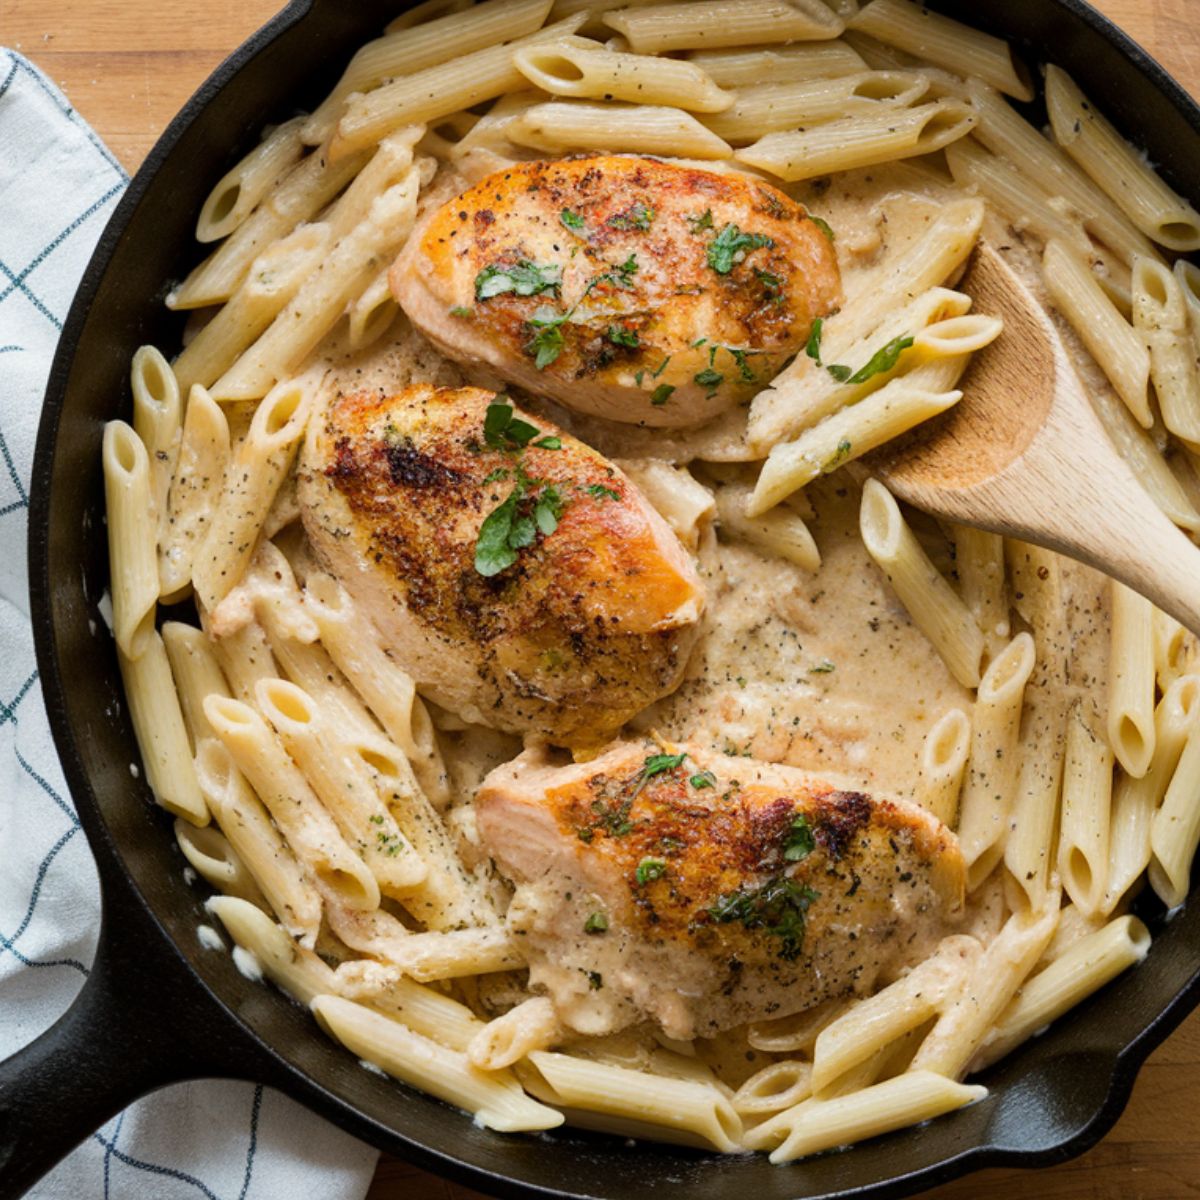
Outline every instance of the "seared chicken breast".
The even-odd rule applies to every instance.
[[[396,394],[338,394],[311,424],[299,471],[298,495],[308,536],[319,555],[385,636],[390,652],[428,697],[468,721],[573,746],[601,744],[630,717],[678,685],[703,607],[702,584],[677,538],[626,477],[602,456],[543,421],[540,428],[490,391],[413,385]]]
[[[412,236],[391,271],[391,290],[412,321],[450,357],[468,364],[482,362],[518,386],[586,413],[621,421],[673,427],[699,424],[750,398],[805,346],[815,319],[833,311],[842,299],[835,255],[828,237],[799,204],[765,182],[637,157],[608,156],[518,163],[485,179],[432,213]]]
[[[674,1039],[705,1036],[745,1022],[798,1012],[831,997],[870,991],[881,975],[922,956],[962,909],[966,871],[955,835],[916,805],[845,791],[802,772],[686,746],[668,756],[649,743],[625,742],[586,762],[558,767],[544,751],[530,751],[488,775],[476,798],[479,834],[501,871],[518,885],[506,919],[530,965],[532,987],[546,990],[566,1028],[599,1035],[649,1017]]]

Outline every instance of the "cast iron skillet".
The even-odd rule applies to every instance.
[[[1051,1164],[1082,1153],[1113,1126],[1144,1058],[1200,1000],[1200,903],[1193,902],[1172,922],[1147,909],[1156,937],[1149,959],[983,1077],[992,1092],[985,1102],[917,1130],[901,1132],[845,1152],[778,1169],[761,1156],[729,1158],[566,1131],[533,1137],[489,1133],[436,1100],[366,1072],[281,994],[242,978],[227,955],[203,949],[197,937],[204,895],[186,882],[167,818],[128,768],[139,757],[123,705],[113,643],[100,623],[88,624],[107,578],[99,450],[103,421],[129,411],[128,363],[137,345],[177,346],[181,322],[161,305],[167,283],[195,258],[193,220],[210,186],[255,139],[260,127],[320,98],[352,51],[396,12],[398,0],[297,0],[223,64],[172,123],[133,181],[100,241],[65,326],[49,384],[34,464],[29,552],[34,630],[46,704],[66,776],[97,862],[104,897],[102,929],[94,969],[72,1008],[49,1032],[0,1066],[0,1199],[19,1195],[80,1140],[137,1097],[173,1081],[228,1076],[272,1084],[370,1143],[487,1192],[504,1195],[709,1200],[901,1196],[986,1166]],[[1050,56],[1072,72],[1183,194],[1200,201],[1200,110],[1152,60],[1081,0],[1006,0],[992,5],[940,0],[933,6],[1018,40],[1032,63]]]

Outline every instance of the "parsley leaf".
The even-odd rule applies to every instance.
[[[815,838],[804,814],[797,814],[791,824],[784,842],[783,855],[784,860],[788,862],[797,862],[805,858],[812,853],[816,845]]]
[[[473,314],[473,309],[468,306],[455,306],[449,309],[449,314],[457,318],[470,318]]]
[[[510,450],[523,448],[540,432],[537,427],[515,416],[513,407],[506,403],[498,401],[489,404],[484,421],[484,440],[487,445],[495,449]]]
[[[557,360],[564,347],[564,338],[560,327],[568,320],[570,313],[560,313],[547,306],[540,306],[528,319],[528,323],[535,331],[533,336],[526,346],[526,352],[534,356],[536,370],[543,370]]]
[[[644,857],[639,861],[635,874],[636,881],[639,886],[644,886],[649,882],[662,878],[668,866],[664,860],[650,857]]]
[[[878,350],[863,367],[850,376],[848,383],[857,384],[865,382],[877,374],[889,371],[894,368],[901,354],[914,344],[914,337],[905,335],[893,339]]]
[[[803,947],[807,911],[813,901],[819,898],[818,893],[787,878],[781,876],[770,880],[758,888],[745,888],[721,895],[707,911],[714,921],[721,924],[739,922],[748,930],[763,929],[767,934],[780,940],[779,956],[786,961],[792,961],[799,957]]]
[[[606,932],[609,926],[607,917],[605,913],[601,911],[595,911],[590,914],[586,920],[583,927],[584,932],[588,934],[597,934]]]
[[[511,266],[489,265],[477,274],[475,281],[475,293],[477,300],[484,300],[510,292],[523,296],[536,295],[546,291],[558,291],[561,287],[561,268],[557,263],[541,267],[523,258]]]
[[[820,366],[821,362],[821,343],[823,331],[823,318],[817,317],[813,322],[805,349],[806,355]]]
[[[551,450],[558,450],[562,449],[562,442],[560,438],[556,436],[546,436],[533,443],[533,447]]]
[[[667,355],[659,366],[652,374],[651,378],[658,378],[664,371],[671,360],[672,356]]]
[[[724,226],[707,247],[707,257],[708,265],[719,274],[729,274],[736,263],[741,261],[749,251],[762,247],[774,247],[774,241],[765,235],[757,233],[742,233],[736,224],[731,223]]]
[[[614,325],[608,328],[607,337],[612,344],[630,348],[637,348],[640,344],[639,336],[637,331]]]
[[[821,470],[823,474],[828,474],[837,468],[848,458],[852,449],[852,443],[847,439],[841,439],[834,453],[822,466]]]
[[[740,378],[746,382],[755,382],[757,377],[747,363],[748,352],[744,350],[726,347],[727,351],[731,356],[739,370]]]
[[[575,212],[569,209],[563,209],[560,213],[560,221],[567,228],[573,231],[577,232],[585,228],[585,222],[582,216]]]
[[[782,292],[783,282],[781,277],[756,267],[754,273],[768,295],[774,298],[779,298]]]
[[[661,406],[666,404],[672,393],[676,390],[673,385],[665,384],[660,384],[655,389],[651,395],[651,404],[655,406]]]
[[[509,544],[518,503],[524,490],[519,486],[510,493],[509,497],[486,517],[480,529],[476,543],[474,564],[477,572],[486,577],[493,577],[517,562],[517,552]]]
[[[693,380],[707,389],[706,398],[712,397],[724,381],[724,375],[710,367],[694,375]]]
[[[599,500],[607,499],[620,500],[620,494],[612,489],[600,484],[592,484],[583,489],[588,495]]]
[[[675,755],[660,754],[648,757],[645,761],[642,774],[643,779],[648,779],[660,774],[673,770],[682,764],[687,757],[686,752]]]
[[[693,233],[698,233],[704,230],[713,228],[713,218],[711,209],[706,209],[703,213],[698,216],[693,216],[686,218],[691,226]]]
[[[558,489],[553,485],[546,485],[539,496],[534,509],[534,520],[539,531],[545,536],[552,534],[556,529],[564,507],[564,501]]]
[[[853,370],[851,367],[840,364],[830,364],[825,368],[834,379],[840,383],[844,383],[850,380]]]
[[[689,781],[692,787],[698,790],[715,787],[716,779],[712,772],[705,770],[691,776]]]
[[[655,209],[639,201],[623,212],[615,214],[609,217],[606,223],[610,228],[623,231],[630,230],[647,231],[655,216]]]
[[[809,214],[810,219],[831,243],[836,240],[836,236],[832,228],[826,221],[819,217]]]

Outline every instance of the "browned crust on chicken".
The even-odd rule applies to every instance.
[[[601,456],[539,418],[541,437],[559,441],[556,450],[529,445],[519,454],[487,445],[483,426],[492,392],[416,385],[395,395],[339,394],[311,429],[302,462],[300,492],[308,534],[333,571],[366,607],[387,637],[393,655],[439,703],[497,728],[538,734],[562,744],[594,744],[678,683],[704,601],[698,578],[682,547],[625,476]],[[511,566],[488,578],[476,569],[475,550],[483,520],[512,493],[521,472],[527,482],[517,513],[531,516],[537,498],[553,488],[562,503],[553,533],[536,532]]]
[[[645,158],[609,156],[516,164],[489,177],[434,212],[406,247],[392,272],[392,289],[416,325],[456,360],[483,360],[513,382],[583,411],[618,420],[666,426],[698,424],[755,395],[804,347],[815,317],[827,315],[841,302],[840,282],[833,246],[800,205],[766,183]],[[530,294],[485,294],[487,273],[521,268],[530,264],[562,282]],[[564,318],[547,335],[546,318]],[[555,344],[538,360],[545,337]]]
[[[689,748],[681,762],[664,759],[653,746],[624,744],[590,764],[532,771],[522,789],[522,766],[499,768],[478,794],[479,831],[501,868],[521,885],[511,914],[538,979],[542,963],[573,966],[582,977],[598,970],[611,994],[604,997],[568,987],[562,1008],[569,1023],[576,1004],[588,1013],[580,1020],[594,1031],[598,1005],[613,1026],[633,1020],[637,1009],[661,1021],[673,1037],[706,1034],[743,1022],[799,1011],[830,997],[869,990],[881,974],[915,958],[962,908],[965,868],[954,834],[916,807],[839,788],[796,771]],[[507,820],[520,803],[542,810],[540,838],[558,843],[558,857],[527,852],[538,817],[526,806],[522,836],[513,840]],[[623,968],[615,972],[602,961],[610,951]]]

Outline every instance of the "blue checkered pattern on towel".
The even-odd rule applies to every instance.
[[[82,984],[93,958],[99,907],[95,870],[55,756],[41,699],[28,618],[25,543],[30,469],[44,385],[71,297],[97,239],[128,180],[123,168],[52,84],[24,58],[0,47],[0,1057],[7,1056],[42,1032],[66,1009]],[[351,1200],[366,1193],[376,1153],[277,1093],[247,1084],[207,1081],[170,1088],[118,1116],[41,1182],[32,1194],[44,1200],[102,1196],[107,1200],[268,1200],[299,1195],[308,1200]]]

